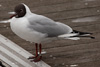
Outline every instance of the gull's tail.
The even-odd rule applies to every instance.
[[[95,37],[91,36],[93,33],[86,32],[82,32],[74,30],[73,29],[73,33],[72,31],[71,33],[58,36],[58,37],[66,39],[77,40],[79,40],[81,38],[88,38],[95,39]]]

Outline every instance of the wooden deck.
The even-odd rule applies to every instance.
[[[17,1],[9,0],[0,0],[0,20],[4,20],[8,19],[9,15],[8,16],[7,12],[12,11],[13,11],[14,6],[15,6],[20,3],[24,3],[28,5],[30,8],[32,12],[39,14],[44,15],[56,21],[58,21],[67,24],[73,28],[73,29],[86,32],[90,32],[94,33],[93,36],[97,37],[94,39],[82,39],[77,41],[67,40],[62,40],[54,41],[50,43],[46,44],[43,44],[43,51],[46,51],[47,53],[43,55],[43,61],[50,65],[50,66],[55,67],[100,67],[100,0],[32,0],[30,3],[30,0],[19,0],[21,1],[15,0]],[[25,49],[31,53],[35,52],[35,49],[33,44],[21,39],[12,32],[10,28],[9,24],[0,24],[0,33],[19,45],[20,46]]]
[[[0,36],[0,59],[2,60],[0,65],[1,66],[2,65],[2,61],[6,63],[8,65],[10,65],[5,67],[52,67],[50,66],[44,62],[42,61],[36,63],[32,62],[30,62],[31,60],[26,59],[28,58],[33,55],[16,44],[11,41],[7,38],[1,35]]]

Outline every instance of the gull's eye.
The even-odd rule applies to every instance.
[[[23,12],[23,9],[20,9],[20,12]]]

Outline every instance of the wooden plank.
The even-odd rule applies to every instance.
[[[13,66],[18,67],[20,67],[18,66],[25,67],[23,65],[17,62],[17,61],[6,54],[4,53],[0,50],[0,55],[1,61],[2,59],[5,63],[9,64],[9,66],[15,67]],[[2,58],[2,56],[3,56],[3,57]]]
[[[100,12],[97,12],[98,9],[100,9],[100,7],[96,7],[96,8],[82,9],[70,11],[56,12],[57,13],[44,14],[46,16],[55,20],[63,20],[73,18],[86,17],[90,16],[99,15],[100,13]]]
[[[63,3],[67,3],[80,2],[95,2],[96,1],[96,2],[100,0],[97,0],[93,1],[85,0],[33,0],[33,2],[31,3],[33,3],[31,7],[36,7],[45,6],[52,5],[59,4],[59,5]]]
[[[46,6],[50,5],[59,4],[67,2],[75,2],[75,1],[75,0],[37,0],[33,0],[33,7]],[[79,1],[81,0],[76,0],[76,1]]]
[[[8,58],[11,61],[17,65],[21,67],[24,67],[28,65],[29,67],[31,67],[30,65],[33,65],[34,66],[34,64],[31,63],[29,61],[27,61],[27,59],[23,58],[23,56],[19,55],[19,54],[12,50],[7,47],[8,47],[1,43],[0,47],[2,47],[2,49],[0,50],[2,52],[2,55],[6,56],[6,58]],[[5,51],[4,53],[3,51]],[[2,50],[4,50],[2,51]],[[8,52],[8,51],[10,51]],[[15,58],[17,58],[15,59]],[[19,62],[19,61],[21,61]],[[6,49],[5,49],[6,48]],[[7,55],[7,56],[6,55]],[[17,59],[17,60],[16,60]],[[25,65],[25,66],[24,66]]]
[[[99,24],[100,20],[100,16],[98,15],[94,15],[96,16],[91,16],[85,17],[75,18],[64,20],[59,20],[59,21],[68,25],[72,27],[78,27],[90,25],[97,24]]]
[[[88,26],[90,25],[85,26],[81,27],[83,26],[79,27],[75,27],[74,29],[86,31],[95,33],[99,33],[99,31],[98,31],[100,28],[100,24],[93,24],[95,25],[92,25]]]
[[[10,66],[15,67],[19,67],[17,65],[11,64],[14,62],[12,62],[2,55],[0,53],[0,58],[4,58],[2,60],[7,62]]]
[[[0,59],[0,64],[1,62],[3,66],[10,67],[10,65],[9,65]]]
[[[76,10],[85,8],[89,9],[87,8],[99,7],[100,5],[99,6],[100,1],[97,2],[97,1],[88,2],[84,1],[76,1],[72,2],[68,2],[59,4],[50,5],[44,6],[35,7],[31,8],[34,9],[31,11],[39,14],[43,14],[54,13],[58,12],[63,11]],[[70,5],[71,4],[73,5]],[[87,5],[86,6],[86,4],[87,4]]]
[[[4,36],[0,35],[0,41],[1,43],[0,43],[0,50],[2,53],[1,53],[1,59],[7,63],[8,63],[8,64],[12,62],[14,62],[11,64],[10,65],[15,64],[16,65],[16,67],[18,66],[18,67],[51,67],[42,61],[41,61],[37,63],[34,63],[34,62],[32,63],[32,62],[29,62],[29,60],[27,59],[28,57],[33,55],[27,52],[27,51],[17,45],[6,38]],[[4,57],[2,58],[2,55],[4,55]],[[5,60],[8,60],[9,62],[6,61]],[[9,57],[11,57],[9,58]],[[10,59],[10,58],[12,58]],[[7,55],[7,56],[6,55]],[[5,57],[6,56],[6,57]],[[16,59],[15,59],[16,58]],[[11,61],[12,60],[12,61]]]
[[[68,46],[58,47],[47,49],[45,50],[49,53],[46,54],[53,53],[51,54],[56,53],[60,55],[59,53],[61,52],[61,55],[63,51],[64,52],[74,51],[77,50],[75,51],[80,50],[89,49],[98,48],[99,49],[100,48],[99,44],[100,42],[91,42],[93,43],[81,44],[74,45]],[[54,54],[57,56],[59,55]],[[51,50],[52,50],[52,51],[51,52]]]
[[[64,63],[68,63],[66,64],[70,63],[73,64],[77,63],[81,63],[93,61],[95,60],[95,61],[99,59],[100,57],[100,48],[99,50],[100,46],[99,44],[100,42],[94,42],[96,43],[84,44],[69,46],[67,46],[56,48],[47,49],[51,52],[49,53],[48,51],[47,56],[53,55],[52,56],[52,57],[47,58],[49,57],[45,57],[45,59],[48,59],[44,61],[49,61],[47,60],[52,61],[56,62],[51,64],[55,65],[53,64],[59,64],[57,65]],[[91,60],[94,58],[99,58],[97,59]],[[83,59],[81,58],[84,57]],[[60,60],[63,59],[65,60]],[[53,50],[54,49],[56,50]]]

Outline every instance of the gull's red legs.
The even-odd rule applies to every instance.
[[[39,55],[32,61],[37,62],[39,62],[42,58],[41,52],[42,50],[42,46],[43,45],[39,44]]]
[[[39,53],[41,57],[42,46],[43,45],[39,44]]]
[[[38,57],[38,45],[39,44],[35,43],[36,53],[36,55],[28,58],[29,59],[33,59],[37,57]]]
[[[35,57],[30,57],[27,59],[34,59],[30,61],[32,61],[37,62],[41,60],[42,58],[41,52],[42,50],[42,46],[43,45],[39,44],[39,55],[38,52],[38,44],[37,43],[35,44],[36,48],[36,53]]]

